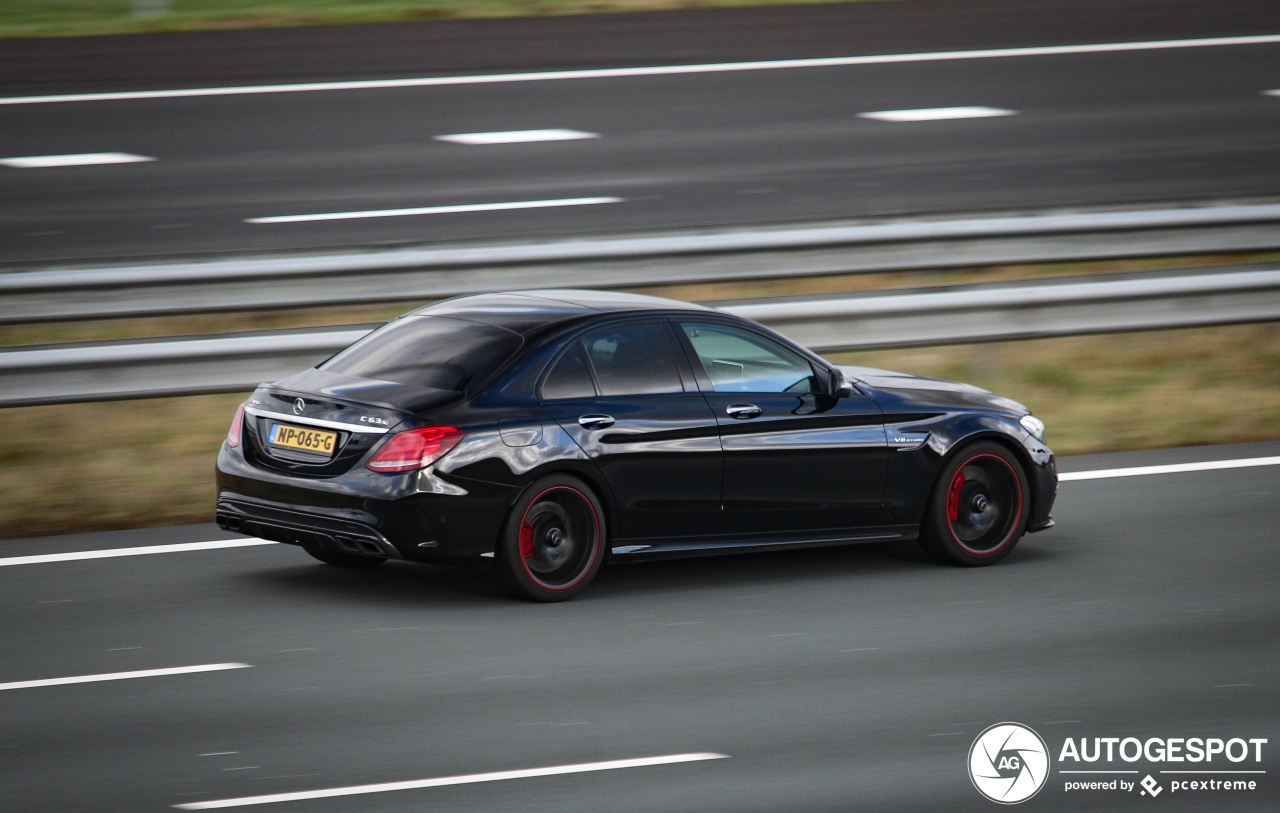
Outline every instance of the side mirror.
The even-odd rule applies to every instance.
[[[852,381],[846,377],[842,371],[836,369],[832,371],[833,375],[833,395],[837,398],[848,397],[854,394],[854,385]]]

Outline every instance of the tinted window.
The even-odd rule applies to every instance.
[[[592,334],[583,341],[603,396],[647,394],[682,392],[683,388],[668,343],[660,325],[651,323],[620,326]]]
[[[753,332],[725,325],[705,323],[683,323],[681,327],[689,338],[709,377],[716,392],[806,393],[817,390],[813,370],[807,359],[782,345]]]
[[[483,378],[509,359],[521,347],[522,339],[516,334],[496,327],[442,317],[410,316],[393,321],[347,348],[321,365],[318,369],[341,374],[395,382],[412,386],[462,392],[473,379]]]
[[[596,391],[579,342],[574,341],[555,364],[543,384],[542,396],[545,400],[568,399],[594,396]]]

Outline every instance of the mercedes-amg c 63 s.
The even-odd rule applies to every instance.
[[[483,563],[514,594],[541,601],[565,600],[584,589],[607,561],[916,538],[939,561],[971,566],[992,564],[1008,556],[1024,533],[1048,528],[1057,486],[1055,458],[1043,441],[1044,426],[1021,405],[976,387],[869,368],[836,366],[758,324],[705,307],[640,295],[583,291],[535,291],[461,297],[417,310],[378,329],[314,368],[258,389],[239,407],[217,461],[217,522],[224,529],[300,546],[322,563],[362,568],[393,559],[433,563]]]

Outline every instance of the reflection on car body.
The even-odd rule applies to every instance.
[[[444,563],[486,562],[512,593],[539,600],[561,600],[582,591],[605,562],[875,540],[916,539],[936,558],[960,565],[992,564],[1008,555],[1025,532],[1049,528],[1057,472],[1040,423],[1023,406],[974,387],[867,368],[836,366],[757,324],[696,305],[638,295],[581,291],[536,291],[463,297],[423,308],[388,324],[313,369],[258,389],[237,413],[218,459],[218,523],[226,529],[298,545],[323,562],[348,567],[372,566],[390,559]]]

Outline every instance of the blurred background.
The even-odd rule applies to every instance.
[[[0,0],[0,665],[0,809],[131,812],[295,792],[282,811],[987,811],[966,772],[968,748],[988,725],[1013,720],[1035,728],[1057,759],[1065,737],[1215,737],[1270,741],[1256,765],[1255,792],[1066,793],[1056,773],[1027,809],[1275,810],[1280,714],[1277,507],[1280,450],[1280,5],[1273,0],[888,0],[820,3],[710,0]],[[214,459],[237,405],[254,386],[308,367],[405,310],[461,293],[561,286],[638,291],[711,304],[759,320],[834,360],[972,382],[1024,403],[1044,421],[1062,474],[1053,530],[1030,536],[999,566],[963,570],[929,562],[912,542],[611,566],[574,601],[544,606],[505,599],[483,570],[397,564],[354,572],[319,564],[292,546],[235,536],[213,526]],[[326,789],[439,779],[432,786],[330,799]],[[597,760],[640,760],[641,765],[584,773],[572,767]],[[472,782],[476,774],[542,769],[538,777]],[[1159,763],[1118,766],[1168,787]]]
[[[0,363],[0,535],[12,537],[208,521],[212,503],[212,461],[241,391],[332,350],[283,351],[281,341],[366,328],[441,296],[507,287],[604,286],[730,306],[940,292],[994,300],[1038,287],[1040,304],[925,307],[902,299],[904,322],[860,328],[857,308],[827,323],[776,322],[836,360],[969,381],[1025,402],[1048,422],[1050,443],[1061,455],[1280,438],[1280,334],[1265,273],[1280,256],[1280,108],[1275,3],[958,0],[880,0],[812,5],[661,0],[431,0],[427,2],[144,0],[16,0],[0,11]],[[1139,285],[1135,300],[1105,292],[1048,294],[1043,286],[1086,281]],[[1203,287],[1156,295],[1162,280],[1194,278]],[[94,441],[43,427],[108,426]],[[1243,273],[1255,275],[1226,293],[1202,285]],[[1084,47],[1195,40],[1193,47]]]

